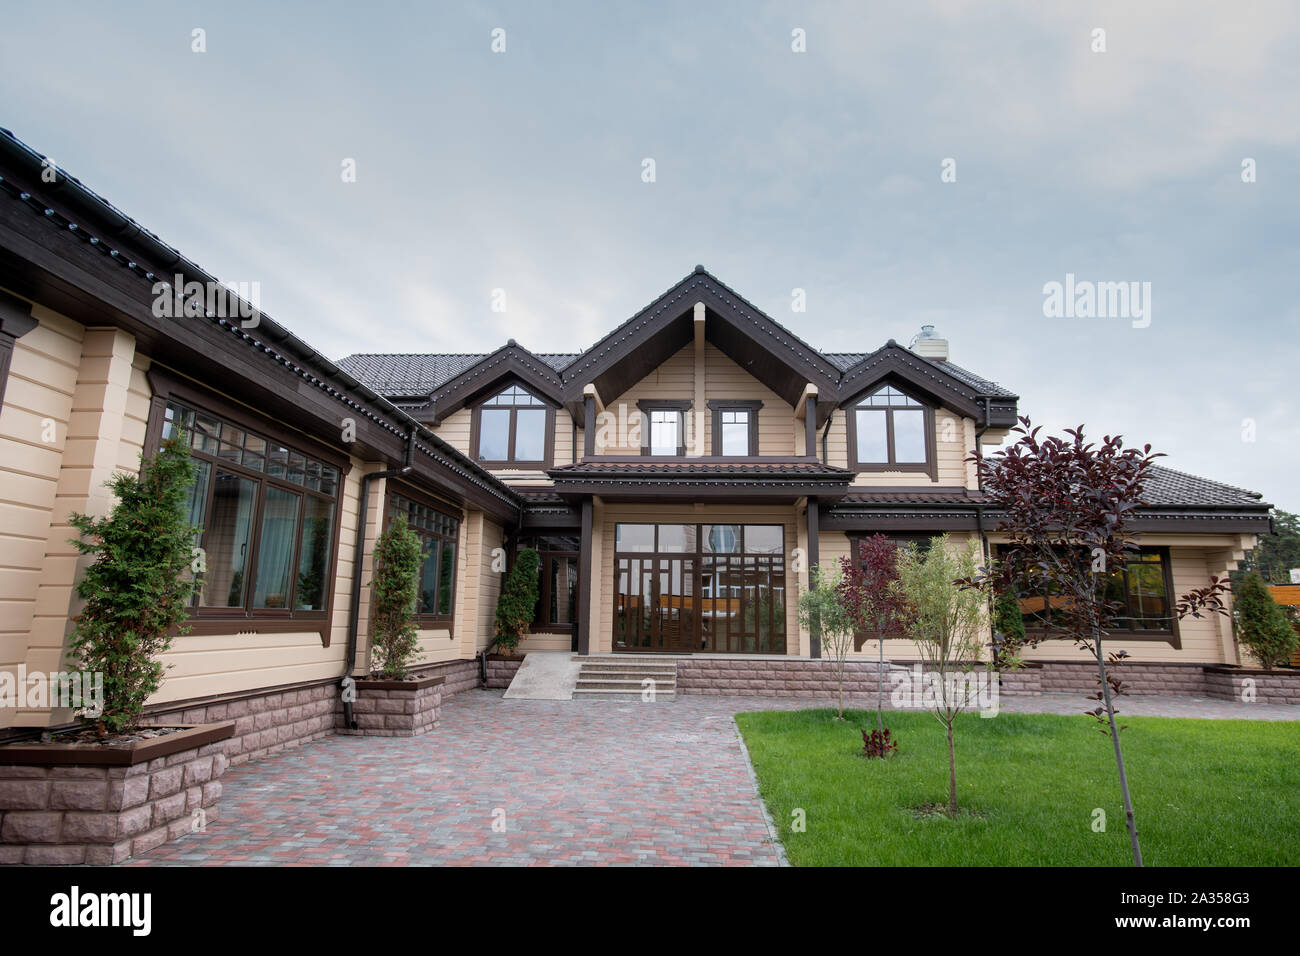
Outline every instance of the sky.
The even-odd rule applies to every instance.
[[[8,4],[0,40],[0,124],[226,282],[258,282],[261,308],[323,353],[490,351],[512,337],[533,351],[580,351],[700,264],[818,349],[868,352],[892,337],[905,344],[927,323],[949,340],[952,360],[1019,393],[1021,412],[1050,431],[1078,425],[1168,454],[1162,464],[1261,492],[1278,507],[1300,512],[1296,371],[1300,364],[1300,3],[780,2],[299,3],[128,3]],[[1048,307],[1050,284],[1136,283],[1128,311]]]

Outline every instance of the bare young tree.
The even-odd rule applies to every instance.
[[[823,654],[831,660],[834,665],[838,689],[838,720],[844,720],[844,675],[846,660],[854,640],[854,624],[839,599],[840,575],[836,572],[827,572],[818,566],[810,569],[810,587],[798,597],[798,616],[801,627],[811,630],[820,629]]]
[[[971,678],[979,657],[987,624],[985,599],[979,591],[961,586],[961,580],[970,578],[976,571],[975,549],[951,547],[947,535],[934,538],[925,553],[913,543],[902,551],[898,565],[899,587],[911,609],[911,616],[905,623],[905,632],[917,645],[929,680],[936,682],[932,712],[945,729],[949,756],[949,788],[947,814],[952,817],[958,813],[954,726],[957,718],[970,704],[973,690]]]

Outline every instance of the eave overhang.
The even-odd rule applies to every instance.
[[[830,503],[846,494],[854,474],[844,469],[822,465],[814,459],[795,458],[773,461],[706,459],[659,461],[648,458],[594,458],[549,470],[555,493],[568,500],[577,500],[593,494],[609,500],[636,501],[688,500],[739,501],[752,504],[769,503],[792,503],[800,498],[813,497]]]
[[[967,382],[944,369],[942,362],[930,361],[891,340],[887,344],[844,371],[838,387],[840,404],[847,405],[882,385],[889,384],[899,386],[920,398],[975,420],[977,427],[1011,427],[1017,423],[1017,399],[1006,395],[988,396]]]
[[[535,394],[559,406],[563,403],[563,384],[560,373],[545,361],[526,348],[512,341],[442,384],[429,395],[429,406],[420,411],[417,417],[422,421],[437,424],[456,411],[477,401],[513,381],[517,381]]]

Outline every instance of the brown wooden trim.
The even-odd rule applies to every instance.
[[[685,457],[686,414],[692,410],[693,402],[689,400],[655,399],[642,399],[637,402],[638,409],[642,416],[641,431],[641,456],[659,458]],[[679,412],[678,446],[675,456],[661,455],[651,455],[650,449],[651,433],[650,413],[654,411],[675,411]]]
[[[3,404],[15,341],[35,328],[40,323],[31,314],[31,306],[23,300],[0,291],[0,409]]]
[[[590,653],[591,623],[590,603],[592,575],[596,572],[593,566],[593,503],[589,496],[582,501],[581,520],[579,574],[579,600],[577,636],[578,652],[583,655]]]
[[[808,547],[808,565],[811,575],[811,570],[819,567],[820,562],[819,547],[819,503],[817,498],[809,497],[807,501],[806,512]],[[821,658],[820,632],[817,627],[813,627],[810,634],[810,658]]]
[[[368,691],[396,691],[414,693],[432,686],[440,685],[445,683],[445,676],[429,676],[406,680],[396,680],[365,677],[360,677],[355,680],[354,685],[359,696]]]
[[[749,412],[748,433],[749,453],[745,456],[731,456],[724,460],[746,460],[759,457],[759,439],[758,412],[764,406],[761,400],[744,400],[720,399],[707,401],[707,405],[712,411],[712,434],[711,451],[713,457],[723,458],[722,443],[722,411],[744,410]]]
[[[21,764],[39,766],[64,765],[131,766],[203,746],[232,737],[236,726],[234,720],[197,725],[179,725],[185,728],[175,733],[113,746],[76,743],[19,743],[0,746],[0,764],[8,765]]]
[[[516,412],[521,409],[537,409],[539,406],[493,406],[510,412],[508,431],[508,457],[504,460],[489,460],[479,457],[479,445],[481,426],[481,413],[484,407],[481,403],[474,403],[471,412],[470,456],[480,467],[488,469],[517,469],[534,468],[541,470],[551,467],[554,456],[556,417],[556,406],[544,399],[542,407],[545,413],[545,428],[542,459],[533,460],[514,460],[516,429]],[[504,389],[495,387],[485,398],[493,397]],[[521,387],[528,388],[525,383],[520,382]]]
[[[595,397],[587,394],[584,398],[584,458],[592,458],[595,454],[596,426]]]
[[[503,382],[513,379],[529,391],[557,406],[563,404],[563,392],[560,373],[530,351],[512,341],[437,387],[430,397],[434,403],[434,420],[441,423],[448,415],[501,390]]]

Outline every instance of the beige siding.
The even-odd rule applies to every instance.
[[[471,441],[472,411],[468,406],[453,413],[433,428],[434,433],[466,456],[471,456]]]

